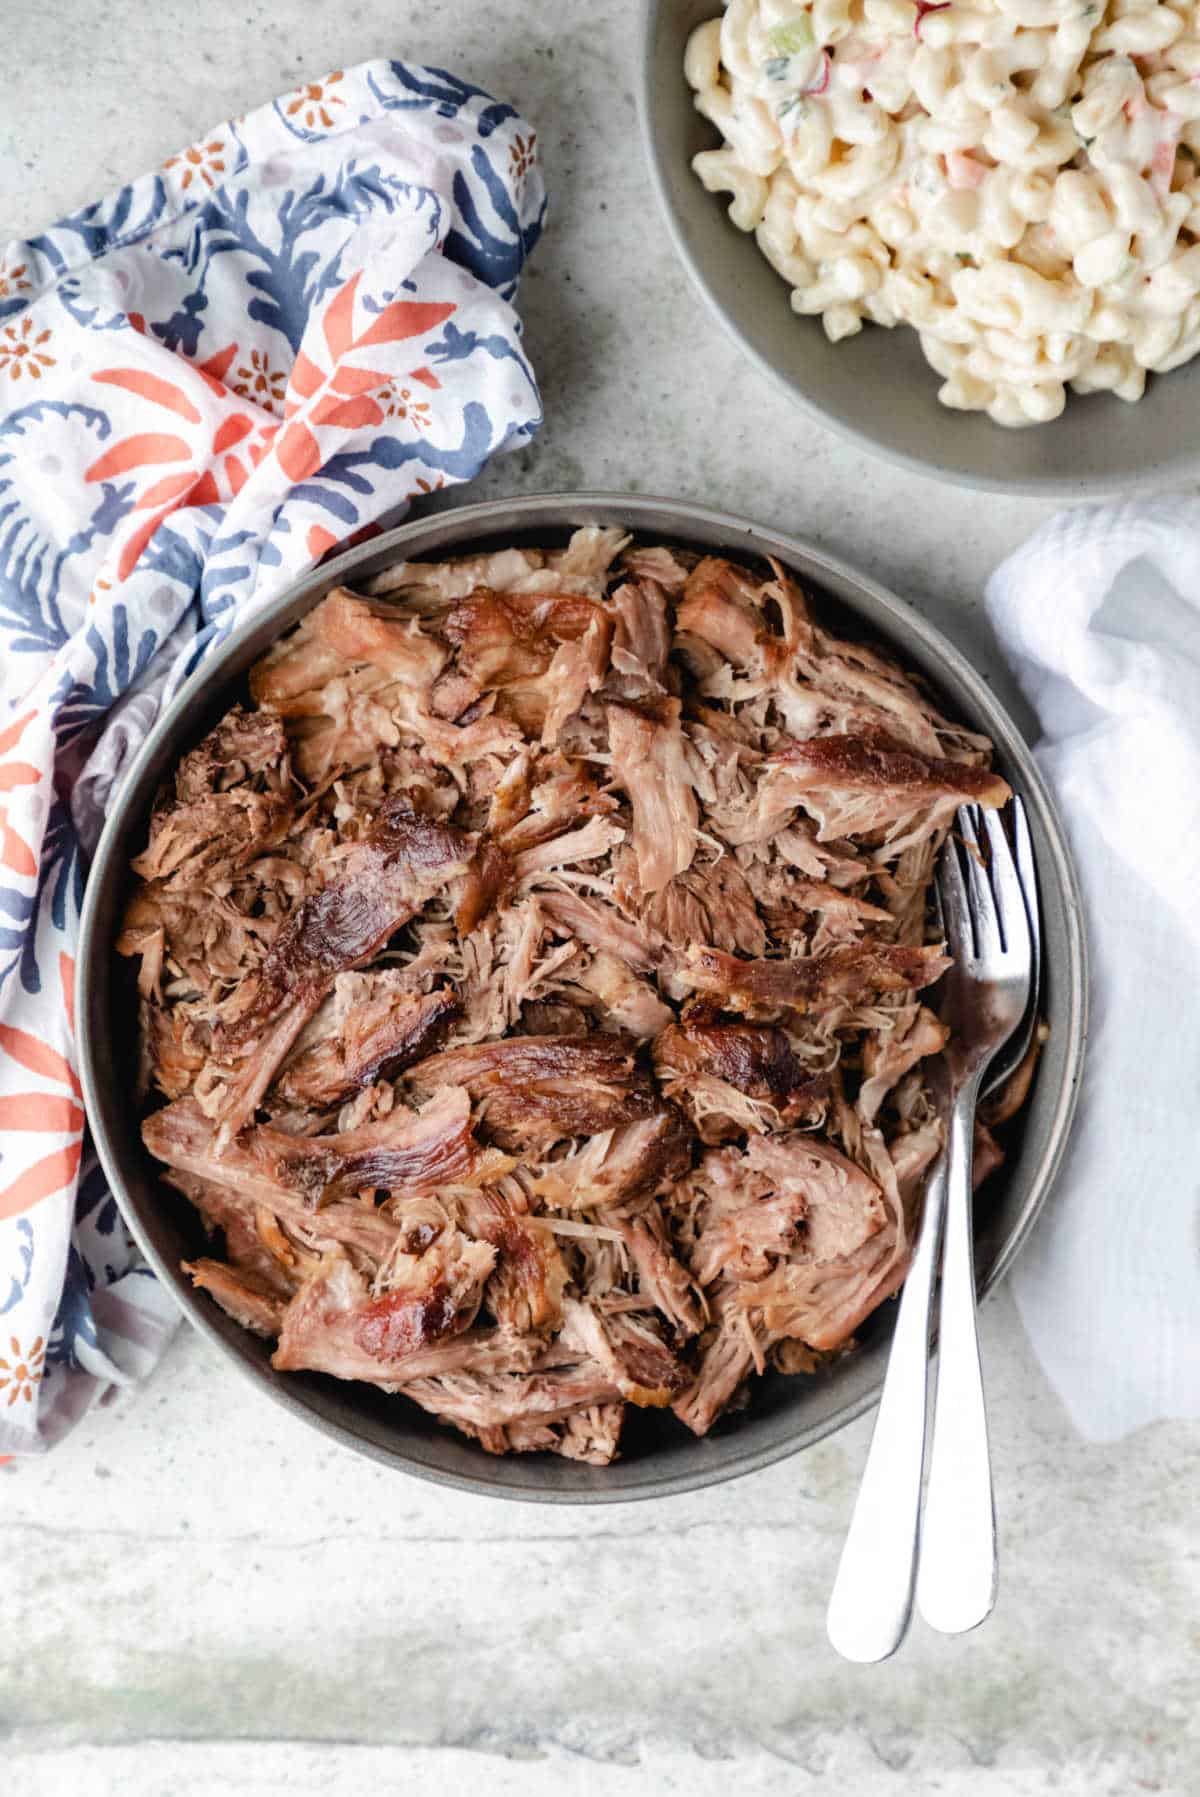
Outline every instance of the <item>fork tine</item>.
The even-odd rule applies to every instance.
[[[1024,898],[1024,912],[1029,934],[1029,975],[1028,998],[1023,1020],[1006,1044],[998,1051],[988,1070],[982,1093],[986,1097],[1002,1089],[1014,1071],[1025,1059],[1039,1024],[1041,973],[1040,921],[1036,870],[1027,814],[1021,797],[1014,795],[1011,815],[1013,854],[1017,876]]]
[[[988,848],[988,871],[997,909],[999,927],[1006,954],[1028,961],[1031,956],[1031,943],[1028,904],[1004,828],[997,813],[984,812],[983,822]]]
[[[933,919],[938,937],[944,941],[948,939],[948,929],[942,889],[942,864],[939,864],[933,881],[930,888],[931,909]]]
[[[958,813],[957,826],[966,848],[965,854],[967,895],[977,956],[981,957],[1002,943],[996,904],[983,861],[973,807],[964,806]]]
[[[1012,802],[1014,856],[1018,878],[1024,895],[1029,928],[1033,963],[1032,997],[1036,1005],[1040,980],[1041,938],[1039,896],[1032,841],[1026,810],[1020,795],[1014,795]]]
[[[937,890],[942,923],[950,952],[957,963],[973,957],[976,951],[965,877],[959,847],[951,834],[945,841],[938,869]]]

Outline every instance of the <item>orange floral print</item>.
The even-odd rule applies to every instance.
[[[23,263],[13,268],[0,270],[0,301],[13,297],[18,293],[29,289],[30,283],[26,278],[28,271],[27,265]]]
[[[241,397],[277,414],[282,411],[286,388],[286,376],[284,372],[272,369],[266,353],[252,349],[249,365],[237,367],[235,380],[230,385]]]
[[[517,134],[509,151],[511,171],[514,179],[520,182],[527,176],[536,159],[536,134],[531,132],[526,138]]]
[[[48,354],[45,347],[52,338],[49,327],[36,332],[32,319],[27,316],[19,322],[5,327],[0,333],[0,374],[16,381],[27,375],[31,380],[40,380],[45,369],[54,366],[56,359]]]
[[[44,1337],[38,1336],[27,1354],[22,1351],[18,1338],[13,1335],[9,1344],[11,1358],[0,1356],[0,1394],[7,1392],[6,1400],[0,1397],[10,1408],[22,1399],[27,1402],[32,1402],[35,1388],[42,1378],[44,1372],[45,1346]]]
[[[143,430],[110,445],[85,472],[87,482],[97,482],[144,469],[148,479],[133,506],[133,513],[151,514],[134,524],[122,541],[116,572],[118,582],[126,579],[161,522],[179,507],[222,503],[237,493],[266,453],[279,426],[236,411],[217,425],[210,437],[181,434],[181,428]],[[183,385],[137,368],[114,368],[96,371],[94,381],[122,389],[171,414],[188,426],[203,426],[203,417]],[[236,343],[231,343],[202,363],[191,364],[188,385],[195,374],[220,397],[229,398],[228,373],[239,357]]]
[[[33,763],[11,759],[8,751],[14,750],[27,726],[37,713],[30,710],[0,732],[0,795],[14,791],[20,787],[37,785],[42,779],[42,770]],[[38,867],[37,859],[30,846],[9,821],[6,801],[0,796],[0,866],[26,877],[35,877]]]
[[[168,159],[163,166],[164,171],[179,172],[179,185],[186,191],[194,182],[202,183],[210,190],[218,185],[217,176],[225,174],[227,167],[226,159],[227,148],[223,140],[218,138],[208,142],[195,144]]]
[[[298,117],[307,129],[316,129],[318,124],[328,129],[334,125],[333,108],[344,107],[345,99],[331,90],[343,79],[343,70],[336,70],[319,81],[307,84],[295,93],[285,108],[288,117]]]
[[[385,416],[408,422],[418,430],[428,428],[431,421],[431,409],[429,403],[414,399],[410,388],[406,386],[398,389],[393,386],[386,389],[379,397],[379,402]]]
[[[445,320],[456,309],[452,303],[393,300],[356,331],[355,308],[361,270],[340,287],[326,306],[321,322],[324,345],[331,365],[327,371],[302,348],[297,354],[290,373],[285,412],[286,423],[273,446],[279,465],[292,482],[304,481],[321,465],[322,453],[312,427],[327,425],[348,430],[381,424],[385,415],[378,395],[393,392],[390,374],[346,361],[350,353],[420,337]],[[415,369],[408,378],[436,388],[438,383],[429,370]],[[314,335],[311,348],[320,354]]]
[[[0,1192],[0,1219],[17,1216],[73,1184],[81,1160],[84,1117],[80,1081],[69,1059],[48,1043],[15,1026],[0,1024],[0,1051],[20,1067],[61,1087],[57,1093],[34,1089],[19,1093],[10,1090],[16,1076],[5,1067],[3,1080],[6,1090],[0,1097],[0,1129],[64,1136],[71,1138],[29,1166]],[[59,966],[63,1003],[70,1033],[74,1037],[74,963],[71,957],[61,952]]]
[[[426,494],[443,489],[445,485],[444,475],[439,474],[431,481],[419,476],[415,483],[416,490]]]

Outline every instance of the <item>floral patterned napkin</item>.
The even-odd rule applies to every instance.
[[[540,232],[545,205],[533,134],[513,109],[445,72],[400,63],[376,62],[334,73],[208,134],[153,173],[0,256],[0,1453],[39,1452],[56,1442],[103,1389],[144,1375],[174,1327],[175,1308],[140,1262],[88,1146],[75,1060],[72,977],[83,881],[111,787],[171,694],[216,642],[336,545],[398,521],[413,495],[472,478],[495,451],[528,442],[542,415],[513,304],[519,273]]]

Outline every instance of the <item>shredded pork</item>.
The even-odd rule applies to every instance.
[[[378,577],[369,596],[337,588],[257,664],[240,704],[182,761],[155,807],[118,948],[138,961],[147,1147],[211,1238],[187,1272],[240,1325],[274,1341],[274,1367],[369,1382],[414,1402],[495,1452],[549,1451],[603,1466],[617,1453],[627,1405],[666,1409],[703,1434],[761,1372],[813,1373],[904,1280],[926,1175],[943,1135],[922,1068],[947,1045],[930,991],[949,962],[926,917],[935,855],[960,803],[1004,804],[988,743],[941,715],[919,683],[881,653],[831,634],[781,567],[747,567],[588,527],[559,550],[511,549],[444,563],[402,563]],[[1000,1126],[1027,1091],[1033,1060],[989,1121]]]

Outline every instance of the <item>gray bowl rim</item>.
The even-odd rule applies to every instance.
[[[102,1114],[103,1078],[93,1011],[94,968],[112,945],[101,940],[96,915],[105,885],[125,872],[116,860],[126,819],[142,775],[180,734],[193,704],[220,686],[248,638],[260,633],[278,637],[337,584],[366,569],[369,577],[394,560],[466,551],[473,540],[494,537],[502,530],[567,529],[588,523],[624,525],[637,534],[659,533],[687,543],[690,525],[720,534],[732,553],[775,554],[804,579],[833,582],[827,595],[898,650],[914,641],[968,693],[973,722],[986,728],[1044,835],[1050,858],[1038,861],[1041,885],[1056,884],[1066,920],[1066,939],[1057,972],[1066,985],[1067,1058],[1055,1108],[1015,1221],[979,1282],[980,1300],[996,1287],[1029,1236],[1064,1155],[1079,1094],[1088,1027],[1087,952],[1079,885],[1069,847],[1050,794],[1015,723],[969,660],[917,611],[894,593],[816,545],[717,509],[665,497],[595,491],[545,494],[481,502],[409,521],[320,565],[248,619],[190,676],[155,725],[115,791],[88,875],[82,914],[77,970],[77,1019],[81,1083],[95,1146],[111,1191],[143,1254],[192,1325],[265,1396],[339,1444],[390,1467],[450,1488],[515,1501],[577,1504],[623,1502],[680,1494],[751,1473],[789,1457],[849,1424],[877,1403],[882,1379],[822,1421],[809,1422],[756,1449],[735,1450],[715,1466],[698,1457],[695,1470],[656,1476],[636,1486],[560,1490],[537,1484],[535,1464],[527,1483],[491,1481],[483,1452],[478,1476],[409,1460],[402,1443],[392,1452],[311,1407],[305,1391],[268,1379],[240,1345],[244,1332],[225,1335],[210,1306],[148,1237]],[[522,1468],[540,1457],[520,1456]]]
[[[752,343],[735,312],[719,302],[689,244],[670,196],[665,159],[655,121],[656,106],[652,86],[654,63],[653,49],[655,25],[669,0],[641,0],[641,23],[638,44],[636,85],[641,134],[653,189],[674,249],[708,312],[736,344],[747,360],[778,390],[812,420],[871,455],[914,474],[977,491],[1041,499],[1097,500],[1108,496],[1160,490],[1195,479],[1200,472],[1200,449],[1176,452],[1168,460],[1105,475],[1040,474],[1014,479],[944,466],[882,442],[824,407]],[[723,0],[712,0],[715,18]]]

